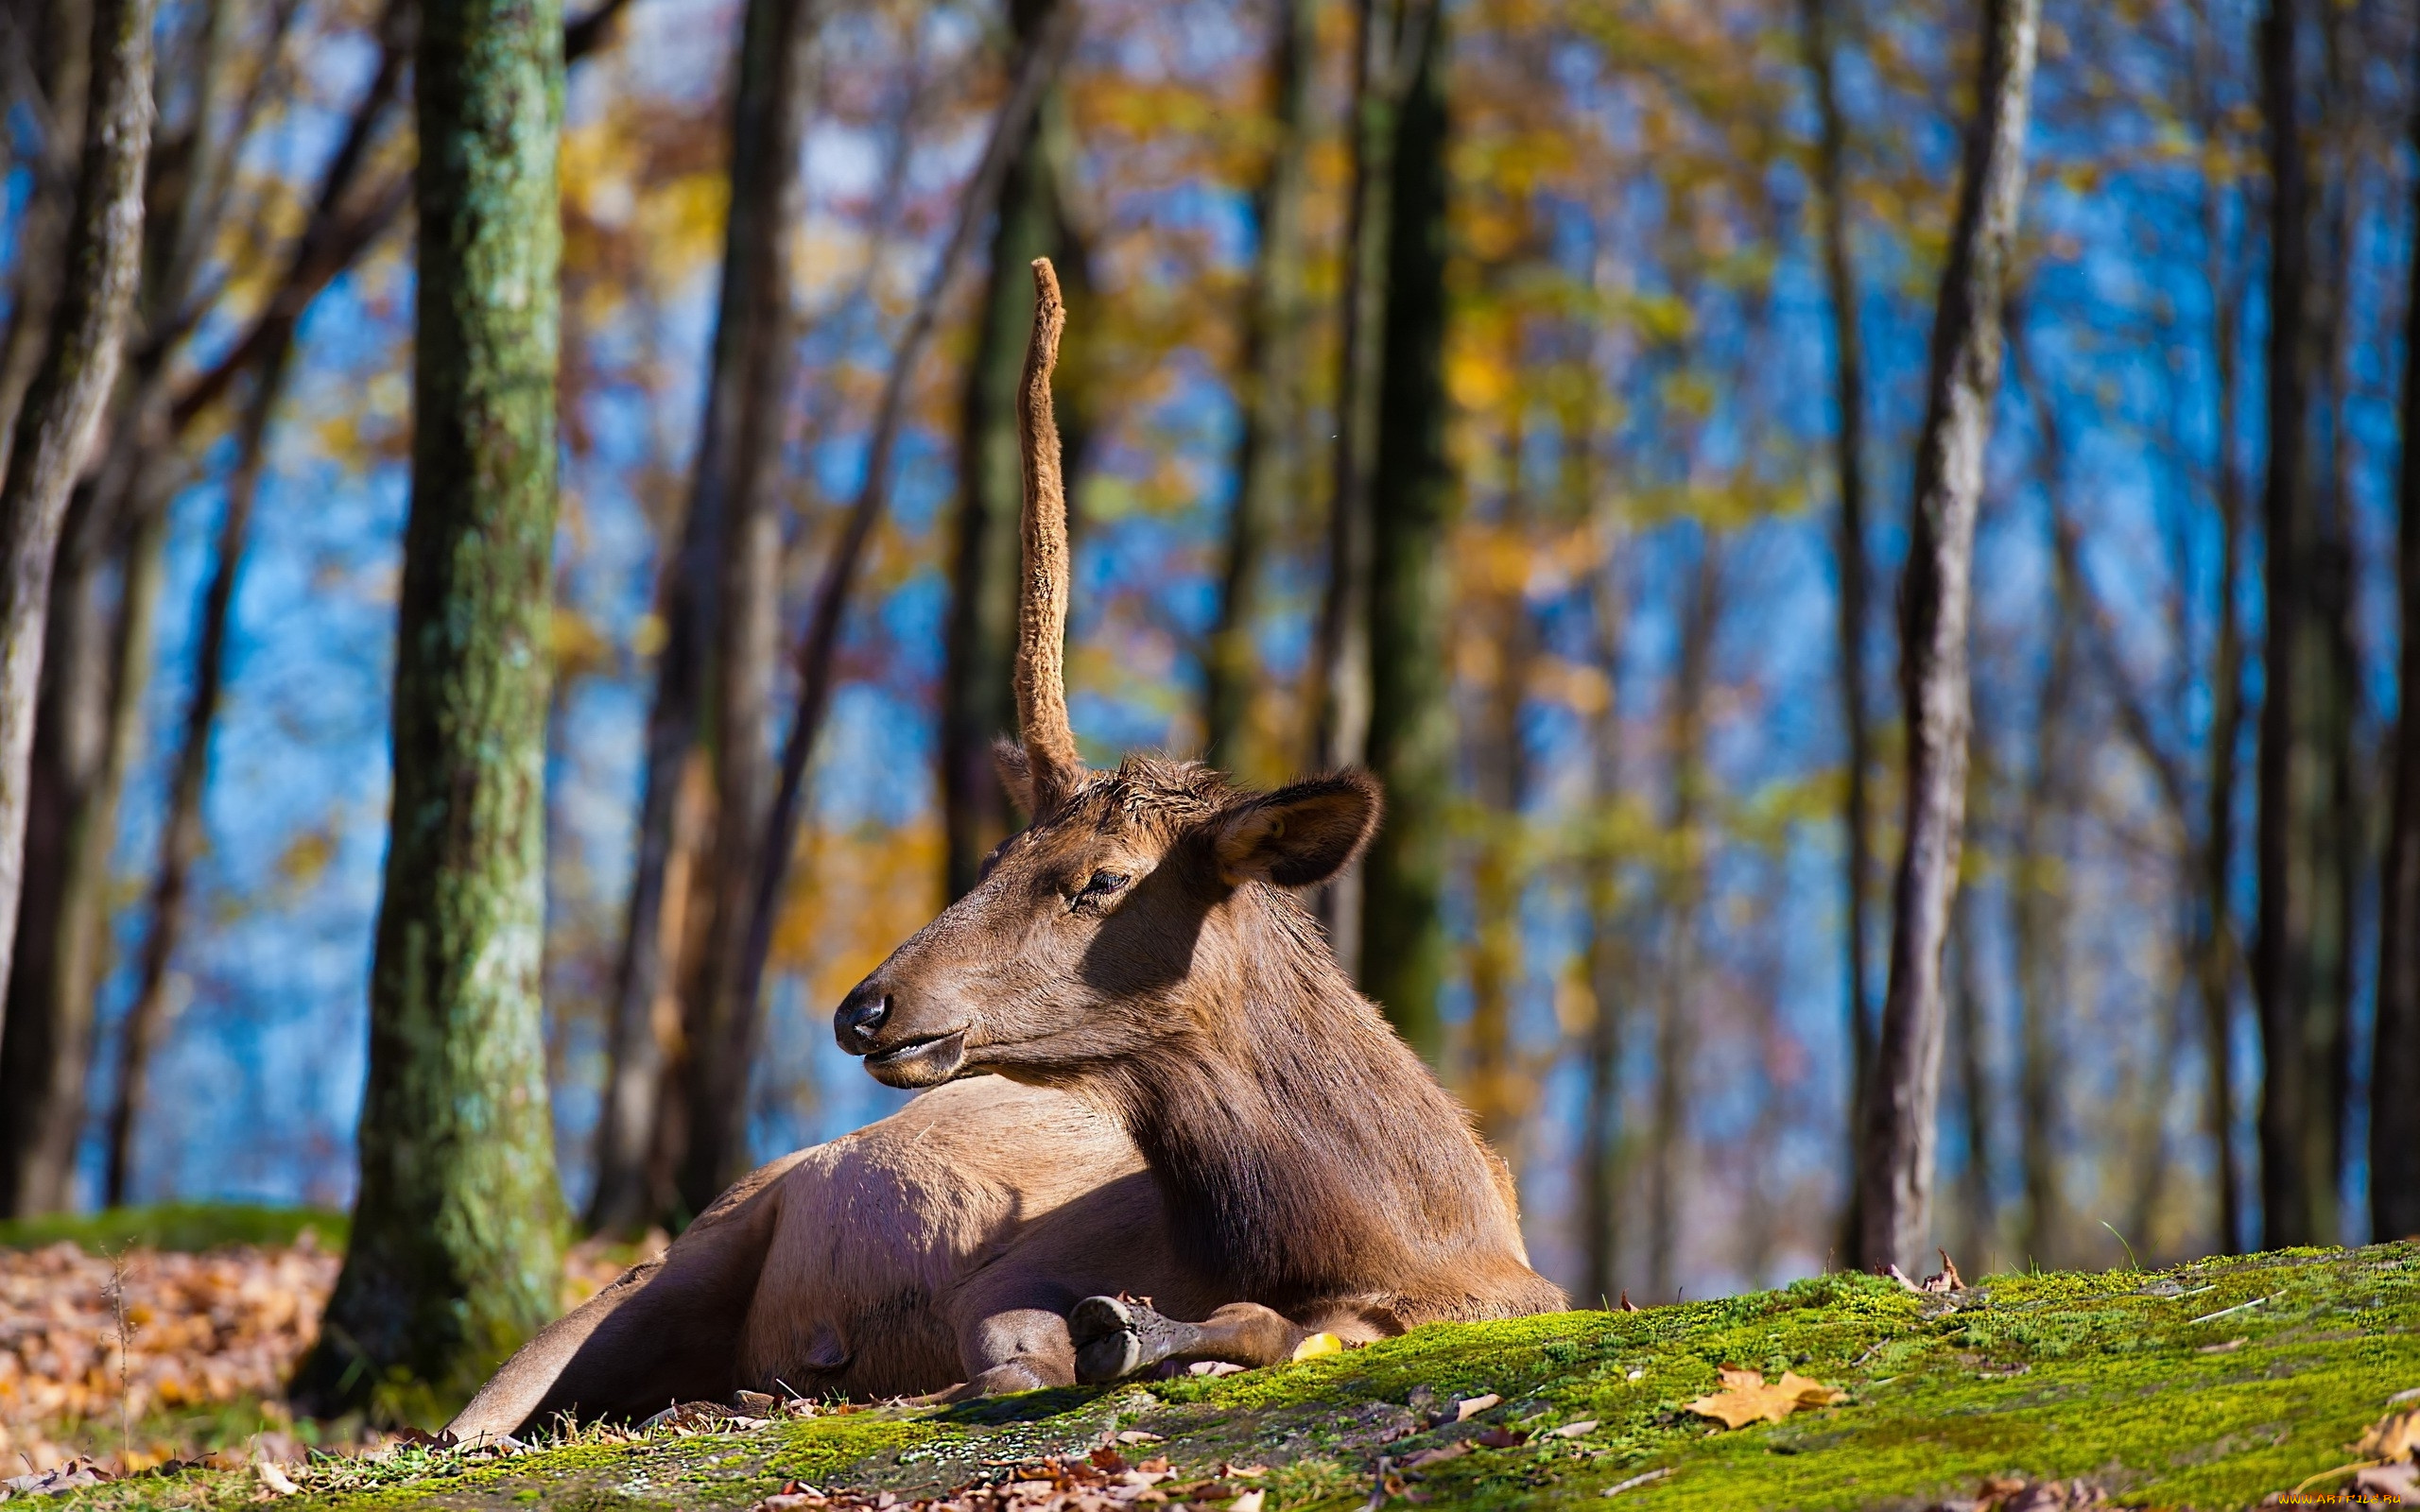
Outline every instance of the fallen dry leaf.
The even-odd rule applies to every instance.
[[[2420,1459],[2420,1407],[2402,1413],[2389,1415],[2368,1430],[2357,1445],[2357,1452],[2364,1457],[2394,1462]]]
[[[1530,1435],[1526,1430],[1513,1429],[1498,1426],[1492,1426],[1473,1436],[1473,1441],[1483,1447],[1499,1449],[1516,1447],[1527,1441]]]
[[[1188,1373],[1195,1376],[1213,1377],[1240,1373],[1245,1367],[1230,1362],[1220,1361],[1201,1361],[1190,1364],[1187,1367]]]
[[[1340,1337],[1331,1332],[1322,1332],[1311,1334],[1297,1346],[1290,1356],[1293,1361],[1301,1361],[1341,1353],[1345,1349]]]
[[[1787,1371],[1778,1383],[1768,1383],[1760,1371],[1726,1366],[1719,1370],[1724,1388],[1719,1393],[1698,1399],[1685,1406],[1689,1413],[1721,1421],[1732,1430],[1758,1420],[1780,1422],[1801,1407],[1829,1405],[1845,1400],[1847,1393]]]
[[[1119,1443],[1128,1444],[1150,1443],[1163,1441],[1161,1435],[1141,1430],[1127,1430],[1116,1433],[1115,1437]]]
[[[1567,1438],[1576,1438],[1590,1433],[1599,1425],[1597,1419],[1583,1419],[1565,1424],[1548,1431],[1552,1435]]]
[[[1414,1470],[1451,1460],[1472,1452],[1472,1446],[1468,1440],[1457,1440],[1448,1444],[1416,1452],[1405,1458],[1401,1463],[1401,1468],[1407,1470]]]
[[[44,1470],[0,1481],[0,1497],[17,1493],[31,1495],[54,1495],[87,1486],[104,1484],[116,1478],[92,1460],[78,1457]]]
[[[1267,1493],[1262,1488],[1253,1488],[1240,1493],[1229,1504],[1231,1512],[1262,1512]]]
[[[1458,1422],[1466,1420],[1477,1414],[1497,1405],[1502,1400],[1499,1394],[1489,1393],[1461,1400],[1456,1404],[1454,1420]]]
[[[1965,1289],[1966,1284],[1945,1249],[1938,1249],[1943,1264],[1943,1271],[1927,1278],[1921,1282],[1911,1280],[1894,1263],[1887,1267],[1886,1274],[1908,1291],[1921,1295],[1945,1295]]]
[[[277,1463],[269,1461],[262,1461],[255,1466],[256,1474],[263,1486],[273,1495],[284,1496],[297,1494],[301,1489]]]

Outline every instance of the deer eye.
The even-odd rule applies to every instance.
[[[1113,895],[1128,885],[1131,879],[1126,875],[1101,869],[1092,874],[1079,894],[1079,899],[1097,899]]]

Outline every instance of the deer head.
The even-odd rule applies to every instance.
[[[1202,977],[1232,977],[1255,925],[1267,925],[1273,906],[1297,936],[1309,925],[1276,891],[1318,885],[1348,863],[1374,832],[1382,803],[1376,782],[1358,771],[1316,778],[1266,793],[1241,791],[1201,764],[1135,757],[1104,773],[1083,765],[1068,720],[1063,664],[1069,560],[1059,443],[1049,387],[1065,314],[1050,262],[1032,264],[1038,301],[1018,406],[1024,488],[1014,695],[1022,739],[996,749],[1003,782],[1032,820],[988,857],[979,885],[905,943],[848,995],[834,1015],[837,1040],[888,1085],[918,1088],[988,1071],[1040,1084],[1074,1080],[1090,1068],[1158,1055],[1195,1035],[1219,1033]]]

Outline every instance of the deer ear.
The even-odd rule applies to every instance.
[[[1030,818],[1035,818],[1032,773],[1028,754],[1021,743],[1004,736],[994,740],[992,750],[995,770],[1004,788],[1013,802]]]
[[[1383,804],[1378,782],[1365,772],[1351,770],[1290,784],[1269,794],[1242,799],[1213,820],[1213,847],[1223,879],[1232,885],[1255,879],[1291,889],[1326,881],[1358,854],[1377,827]]]

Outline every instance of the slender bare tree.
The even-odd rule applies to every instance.
[[[1305,307],[1303,218],[1310,141],[1309,102],[1316,56],[1318,7],[1307,0],[1278,0],[1272,10],[1268,70],[1272,140],[1253,201],[1257,245],[1246,307],[1240,380],[1242,418],[1235,456],[1235,493],[1221,569],[1219,608],[1204,654],[1204,761],[1222,769],[1240,770],[1238,756],[1257,672],[1253,637],[1253,610],[1264,552],[1283,503],[1301,477],[1300,456],[1289,443],[1297,432]]]
[[[1444,376],[1450,138],[1445,15],[1433,0],[1403,0],[1400,90],[1392,126],[1384,229],[1385,276],[1374,463],[1369,481],[1368,670],[1367,762],[1388,791],[1389,816],[1361,861],[1358,980],[1412,1046],[1434,1061],[1443,1051],[1442,995],[1450,951],[1443,904],[1456,764],[1447,628],[1452,605],[1445,547],[1459,490],[1444,442],[1451,419]]]
[[[2402,450],[2398,492],[2401,706],[2393,747],[2393,805],[2381,888],[2380,950],[2371,1094],[2371,1232],[2376,1241],[2420,1234],[2420,253],[2414,253],[2410,271],[2402,403]],[[2415,146],[2420,147],[2420,108],[2414,109],[2411,125]]]
[[[17,230],[9,314],[5,335],[0,337],[0,476],[5,476],[19,409],[44,354],[59,295],[84,140],[85,108],[90,94],[93,26],[83,0],[50,0],[26,6],[13,19],[12,41],[43,98],[42,134],[26,162],[33,183]]]
[[[2263,498],[2265,636],[2257,776],[2257,929],[2251,966],[2264,1053],[2259,1121],[2262,1246],[2326,1243],[2333,1235],[2337,1177],[2332,1040],[2339,1022],[2333,970],[2342,918],[2332,846],[2338,772],[2330,755],[2336,627],[2329,624],[2337,567],[2313,507],[2308,422],[2319,327],[2312,318],[2307,149],[2300,115],[2299,10],[2295,0],[2271,0],[2259,38],[2262,106],[2268,130],[2271,258],[2266,404],[2269,451]]]
[[[1379,459],[1396,174],[1394,167],[1403,110],[1426,50],[1437,0],[1355,0],[1346,141],[1349,163],[1339,308],[1340,333],[1327,541],[1327,578],[1314,639],[1309,688],[1310,765],[1333,770],[1369,759],[1374,698],[1372,582],[1376,538],[1373,490]],[[1340,962],[1349,972],[1357,972],[1363,952],[1364,864],[1356,863],[1333,879],[1320,894],[1319,906]]]
[[[2225,218],[2224,188],[2212,167],[2200,186],[2205,278],[2210,301],[2216,447],[2214,496],[2222,547],[2212,611],[2216,637],[2207,679],[2211,701],[2206,756],[2194,942],[2207,1081],[2204,1101],[2205,1129],[2214,1152],[2215,1216],[2221,1252],[2238,1253],[2243,1243],[2240,1162],[2235,1135],[2233,1028],[2239,959],[2231,886],[2236,838],[2235,809],[2242,708],[2243,647],[2238,595],[2243,571],[2244,502],[2242,474],[2237,464],[2239,260],[2233,254]],[[2206,2],[2195,8],[2194,113],[2205,162],[2227,161],[2221,150],[2225,119],[2214,89],[2221,67],[2216,26]]]
[[[708,886],[697,917],[703,929],[701,970],[684,1016],[685,1123],[677,1178],[680,1207],[699,1213],[746,1168],[747,1050],[754,1035],[736,1001],[752,881],[773,788],[773,697],[779,657],[782,421],[797,358],[786,255],[795,228],[804,221],[801,163],[810,113],[806,76],[819,0],[753,0],[747,11],[734,123],[732,201],[716,348],[717,379],[710,393],[692,506],[718,521],[718,616],[710,691],[716,822]]]
[[[1901,684],[1908,746],[1903,848],[1894,885],[1892,955],[1859,1164],[1859,1263],[1869,1268],[1916,1264],[1929,1239],[1940,1073],[1945,1021],[1943,963],[1962,844],[1970,722],[1968,659],[1973,538],[2003,355],[2003,304],[2024,183],[2024,153],[2038,36],[2039,0],[1989,0],[1984,10],[1976,118],[1969,129],[1955,218],[1932,332],[1927,413],[1917,445],[1910,549],[1903,585]]]
[[[77,194],[63,260],[63,282],[45,354],[17,413],[5,482],[0,480],[0,1001],[5,1001],[23,873],[28,770],[52,574],[68,499],[87,456],[117,372],[124,331],[139,280],[145,206],[144,184],[152,119],[152,0],[95,0],[91,9],[93,75]]]
[[[1873,873],[1868,779],[1872,759],[1864,663],[1870,573],[1865,536],[1863,366],[1858,288],[1849,246],[1845,125],[1838,99],[1833,62],[1832,0],[1802,0],[1804,49],[1818,110],[1816,209],[1831,318],[1834,401],[1839,416],[1833,450],[1839,499],[1835,526],[1841,708],[1845,748],[1843,796],[1846,1002],[1851,1063],[1850,1143],[1853,1162],[1873,1055],[1873,1026],[1868,1006],[1868,913]]]
[[[1720,625],[1723,546],[1711,530],[1700,525],[1697,558],[1675,611],[1680,636],[1669,696],[1668,755],[1671,801],[1667,821],[1668,862],[1659,882],[1659,910],[1664,937],[1655,1010],[1653,1057],[1655,1078],[1646,1170],[1650,1294],[1658,1300],[1678,1294],[1685,1195],[1691,1155],[1692,1071],[1699,1042],[1697,995],[1701,988],[1709,855],[1705,829],[1711,791],[1705,725],[1715,635]]]
[[[993,743],[1013,719],[1007,693],[1014,636],[1019,465],[1014,417],[1025,343],[1033,310],[1029,264],[1034,257],[1050,257],[1080,301],[1086,282],[1084,245],[1072,197],[1076,149],[1063,92],[1053,79],[1019,132],[997,190],[988,273],[959,416],[959,496],[951,526],[949,610],[945,627],[940,745],[945,886],[953,899],[973,887],[983,857],[1012,830],[1008,795],[994,771]],[[1039,54],[1075,0],[1007,0],[1012,72]],[[1069,455],[1080,467],[1084,448],[1080,423],[1070,423]]]

